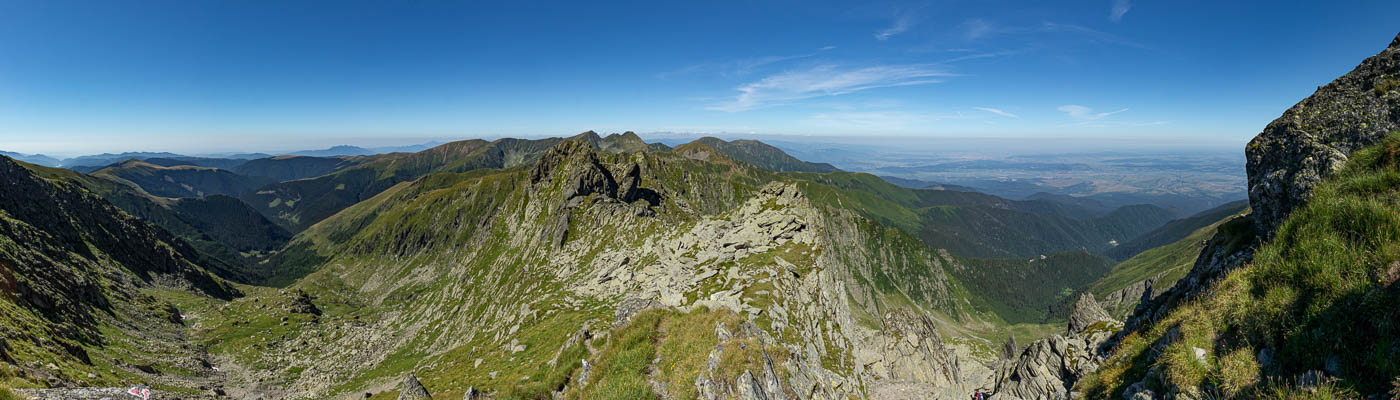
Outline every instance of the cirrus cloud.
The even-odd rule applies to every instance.
[[[1110,11],[1109,20],[1115,23],[1121,22],[1124,15],[1134,6],[1130,0],[1114,0]]]
[[[1118,111],[1094,113],[1092,108],[1079,105],[1063,105],[1057,108],[1057,110],[1065,113],[1070,117],[1081,120],[1098,120],[1116,114],[1129,110],[1127,108],[1116,110]]]
[[[736,88],[740,93],[729,101],[705,107],[711,110],[733,112],[744,111],[818,97],[839,95],[879,88],[920,85],[937,83],[955,75],[926,64],[910,64],[906,65],[890,65],[855,68],[846,68],[835,65],[821,65],[802,70],[788,71],[766,77],[758,81],[742,85]]]
[[[1012,118],[1019,118],[1019,116],[1009,112],[1004,111],[1000,109],[988,107],[973,107],[974,109],[982,111],[991,113],[1005,117]]]

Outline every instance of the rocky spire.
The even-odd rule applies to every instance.
[[[1094,323],[1107,320],[1111,321],[1112,317],[1097,303],[1092,294],[1087,292],[1082,294],[1075,304],[1073,313],[1070,315],[1068,329],[1070,333],[1078,333],[1093,325]]]
[[[1010,333],[1008,339],[1003,343],[1000,357],[1001,359],[1014,360],[1019,354],[1020,348],[1015,338],[1014,333]]]

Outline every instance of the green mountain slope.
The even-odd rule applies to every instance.
[[[299,156],[280,156],[250,160],[232,169],[236,173],[246,176],[265,178],[275,182],[280,182],[317,177],[348,168],[359,164],[372,158],[369,157],[321,157]]]
[[[830,164],[805,162],[789,155],[776,147],[754,140],[742,140],[726,141],[712,137],[703,137],[693,142],[705,145],[715,149],[729,158],[773,171],[784,172],[813,172],[820,173],[840,171]]]
[[[298,232],[352,205],[371,198],[399,183],[410,181],[431,173],[455,173],[485,168],[496,169],[513,167],[532,163],[543,151],[563,140],[558,138],[533,140],[506,138],[489,142],[479,139],[448,143],[416,153],[393,153],[352,159],[356,164],[330,174],[313,178],[273,184],[245,193],[241,197],[265,215],[291,231]],[[600,137],[591,130],[571,138],[588,144],[596,150],[611,152],[655,151],[659,147],[648,145],[632,132]]]
[[[185,165],[163,166],[133,159],[97,170],[91,174],[131,182],[146,192],[155,196],[176,198],[187,197],[200,197],[217,194],[234,195],[242,193],[267,183],[268,180],[244,176],[222,169]]]
[[[1039,323],[1045,320],[1050,306],[1070,296],[1075,289],[1099,279],[1112,268],[1111,260],[1083,251],[1070,251],[1023,259],[965,259],[952,270],[952,275],[965,283],[973,301],[984,303],[1009,323]]]
[[[1115,266],[1107,275],[1090,285],[1088,290],[1101,299],[1132,284],[1152,278],[1158,278],[1152,286],[1157,293],[1170,287],[1190,270],[1207,241],[1226,223],[1248,213],[1248,208],[1240,209],[1233,206],[1224,210],[1233,209],[1233,213],[1222,216],[1214,212],[1203,213],[1199,216],[1221,217],[1210,224],[1198,228],[1186,236],[1172,243],[1147,250]]]
[[[205,355],[193,348],[178,346],[183,329],[179,310],[153,294],[169,292],[191,297],[229,299],[240,292],[194,264],[199,257],[195,250],[170,234],[129,215],[80,186],[62,180],[48,181],[8,158],[0,156],[0,326],[0,360],[18,367],[6,368],[0,379],[18,379],[26,385],[69,382],[95,386],[115,386],[135,381],[157,383],[157,388],[198,391],[197,384],[171,378],[154,379],[156,370],[193,376],[213,374]]]
[[[1128,337],[1089,388],[1094,393],[1112,393],[1127,383],[1140,380],[1148,367],[1158,368],[1162,379],[1177,387],[1211,387],[1228,397],[1250,397],[1288,390],[1286,383],[1312,369],[1341,378],[1334,395],[1344,397],[1387,391],[1400,371],[1399,329],[1392,323],[1400,317],[1400,292],[1395,289],[1400,276],[1400,213],[1400,134],[1394,134],[1379,145],[1354,153],[1345,167],[1316,188],[1310,200],[1286,219],[1273,241],[1259,248],[1251,264],[1228,273],[1209,296],[1180,306],[1148,328]],[[1168,335],[1180,335],[1160,350],[1153,350],[1153,344]],[[1193,348],[1205,349],[1205,363],[1196,361]]]
[[[520,165],[531,161],[559,139],[530,140],[503,139],[492,142],[477,139],[449,143],[416,153],[394,153],[375,156],[362,164],[319,177],[272,184],[244,194],[240,197],[272,220],[293,232],[298,232],[350,206],[370,198],[399,183],[410,181],[431,173],[462,172],[482,168],[501,168]]]
[[[242,282],[250,282],[249,266],[261,261],[265,256],[282,248],[292,235],[242,202],[228,196],[218,195],[195,198],[172,199],[150,195],[131,182],[100,175],[87,175],[64,169],[25,165],[31,172],[48,180],[78,185],[99,196],[128,213],[163,228],[191,245],[205,257],[198,262],[207,269],[227,279]]]
[[[1012,201],[981,193],[938,190],[916,190],[899,187],[870,174],[835,172],[823,174],[797,173],[790,176],[841,189],[841,197],[829,200],[841,207],[848,207],[886,225],[898,227],[920,238],[931,247],[946,249],[961,257],[991,258],[1030,257],[1062,251],[1082,249],[1092,252],[1101,252],[1113,247],[1112,241],[1126,241],[1159,226],[1172,218],[1167,210],[1148,205],[1127,206],[1100,217],[1082,220],[1059,215],[1060,207],[1044,200],[1028,201]]]
[[[1171,221],[1132,240],[1123,243],[1105,252],[1105,256],[1116,260],[1123,261],[1145,251],[1176,242],[1197,232],[1202,228],[1216,223],[1232,215],[1238,214],[1249,207],[1247,201],[1242,200],[1225,204],[1189,217]]]

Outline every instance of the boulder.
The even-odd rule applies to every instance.
[[[419,381],[414,374],[410,373],[404,379],[400,386],[398,400],[431,400],[431,396]]]

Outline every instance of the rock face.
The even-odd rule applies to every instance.
[[[537,184],[559,171],[568,174],[562,187],[564,200],[593,193],[599,193],[606,197],[616,197],[618,184],[609,171],[601,165],[590,146],[582,141],[567,140],[552,148],[544,154],[531,172],[530,181]]]
[[[431,400],[431,396],[419,381],[414,374],[408,374],[400,385],[398,400]]]
[[[628,166],[620,184],[607,166],[603,165],[588,142],[577,140],[565,140],[544,153],[529,175],[530,182],[540,190],[545,190],[553,184],[559,184],[559,203],[555,207],[555,218],[546,231],[555,247],[562,245],[567,239],[571,213],[565,211],[586,206],[588,201],[599,201],[629,203],[638,200],[642,195],[640,166],[634,163]]]
[[[1079,379],[1097,370],[1098,365],[1108,354],[1108,347],[1121,324],[1111,318],[1094,300],[1091,294],[1085,294],[1076,302],[1074,311],[1070,318],[1069,331],[1064,335],[1054,335],[1049,338],[1038,340],[1025,349],[1014,363],[1004,364],[997,373],[993,399],[1001,400],[1008,399],[1043,400],[1065,398]]]
[[[1075,304],[1073,313],[1069,316],[1068,333],[1076,333],[1085,330],[1098,321],[1110,320],[1112,319],[1109,315],[1095,300],[1091,293],[1084,293]]]
[[[1272,237],[1272,233],[1291,211],[1307,200],[1315,186],[1344,164],[1352,152],[1378,142],[1391,132],[1400,131],[1400,80],[1400,35],[1385,50],[1363,62],[1351,72],[1320,88],[1311,96],[1290,108],[1280,117],[1272,122],[1246,146],[1250,204],[1260,231],[1266,237]]]
[[[1160,275],[1128,286],[1110,294],[1098,302],[1114,319],[1125,319],[1130,316],[1138,305],[1145,302],[1149,302],[1158,295],[1154,291],[1153,286],[1161,276]]]

